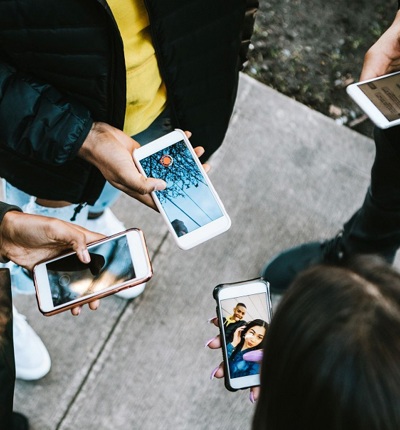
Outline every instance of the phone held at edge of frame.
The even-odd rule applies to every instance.
[[[372,79],[355,83],[347,86],[346,91],[368,116],[375,125],[383,129],[395,126],[400,124],[400,71]]]
[[[33,270],[34,281],[39,309],[44,315],[49,316],[115,293],[127,288],[132,288],[149,280],[152,276],[152,268],[143,232],[139,229],[133,228],[92,243],[87,246],[91,259],[89,264],[82,263],[74,252],[68,253],[36,265]]]
[[[133,156],[136,164],[140,172],[147,177],[162,178],[167,184],[167,189],[160,191],[154,191],[152,195],[156,205],[164,219],[171,234],[180,248],[187,250],[228,230],[231,224],[230,219],[219,197],[209,179],[184,132],[178,129],[135,150]]]
[[[224,366],[225,385],[228,390],[234,391],[260,385],[260,363],[250,360],[246,360],[246,354],[253,351],[262,350],[265,338],[272,316],[272,310],[269,283],[260,278],[252,280],[219,285],[214,288],[213,296],[216,301]]]

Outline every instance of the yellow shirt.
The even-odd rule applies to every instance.
[[[127,78],[127,100],[124,130],[126,134],[132,136],[146,129],[163,110],[166,103],[166,89],[160,75],[153,45],[151,40],[149,19],[143,0],[107,0],[117,23],[123,40]]]

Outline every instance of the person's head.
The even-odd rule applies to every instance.
[[[242,349],[253,349],[262,347],[262,343],[265,337],[268,326],[266,322],[260,319],[256,319],[247,324],[245,328],[242,333],[243,345]]]
[[[188,230],[186,226],[183,221],[179,220],[180,219],[176,219],[171,222],[171,223],[178,237],[180,237],[188,233]]]
[[[236,322],[242,320],[244,317],[246,313],[246,305],[243,303],[238,303],[233,310],[233,318],[234,318]]]
[[[316,266],[299,275],[280,303],[271,323],[266,339],[261,374],[261,391],[253,422],[253,430],[291,430],[295,428],[311,430],[392,430],[400,427],[400,274],[378,258],[364,257],[352,261],[345,267]]]
[[[265,336],[268,328],[268,323],[261,319],[255,319],[248,323],[247,323],[245,327],[241,333],[241,341],[236,347],[232,357],[233,357],[240,351],[244,350],[249,351],[263,348]]]

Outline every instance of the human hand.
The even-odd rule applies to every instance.
[[[235,347],[239,344],[241,340],[241,336],[244,329],[245,329],[245,325],[244,325],[237,328],[234,333],[232,342],[231,342],[234,347]]]
[[[17,211],[9,211],[5,215],[0,225],[0,255],[31,271],[38,262],[52,258],[68,250],[72,250],[76,252],[79,260],[86,264],[90,263],[90,256],[86,244],[100,239],[105,236],[92,232],[80,226],[53,218],[28,214]],[[97,309],[100,301],[96,300],[89,303],[89,307],[93,310]],[[79,315],[82,307],[76,307],[71,310],[73,315]]]
[[[133,160],[133,155],[134,150],[140,147],[140,144],[131,138],[122,131],[102,122],[95,122],[88,136],[82,146],[78,155],[98,168],[108,182],[125,193],[152,208],[156,210],[156,207],[150,193],[156,190],[162,190],[166,188],[166,182],[158,178],[147,178],[139,172]],[[199,158],[205,152],[201,146],[194,149]],[[205,165],[206,172],[209,170],[209,166]],[[192,133],[186,132],[189,138]]]
[[[261,362],[262,358],[262,351],[256,350],[244,354],[243,357],[245,360],[250,361]],[[220,379],[224,377],[224,363],[223,361],[212,371],[210,379],[216,378]],[[217,349],[221,348],[221,342],[220,335],[218,335],[206,342],[205,346],[211,349]],[[260,386],[250,387],[250,393],[249,398],[251,403],[255,403],[259,396],[260,390]],[[215,317],[208,321],[213,324],[219,328],[218,319],[219,318]],[[235,332],[235,335],[241,328],[243,330],[244,327],[239,327]]]
[[[396,16],[392,24],[382,35],[377,41],[367,52],[364,58],[363,68],[361,73],[360,80],[367,80],[400,70],[400,10]]]

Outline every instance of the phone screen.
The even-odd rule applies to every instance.
[[[218,203],[203,176],[190,151],[183,140],[181,140],[141,160],[140,163],[147,176],[162,179],[167,183],[167,189],[155,192],[166,214],[178,237],[197,229],[223,216],[221,209]]]
[[[266,293],[255,293],[257,294],[246,295],[235,298],[224,299],[220,301],[221,312],[223,323],[223,333],[228,361],[229,378],[233,379],[254,375],[258,375],[260,371],[260,364],[256,362],[246,360],[246,353],[263,348],[265,336],[269,326],[270,318]]]
[[[388,121],[398,120],[400,117],[400,74],[396,74],[391,76],[386,77],[369,82],[366,82],[358,85],[360,89],[381,112],[385,116]]]
[[[87,264],[82,263],[75,254],[62,258],[46,264],[47,272],[50,286],[53,305],[58,306],[93,293],[101,291],[113,286],[135,278],[135,272],[130,255],[129,244],[125,235],[114,239],[88,248],[91,258],[91,262]]]

